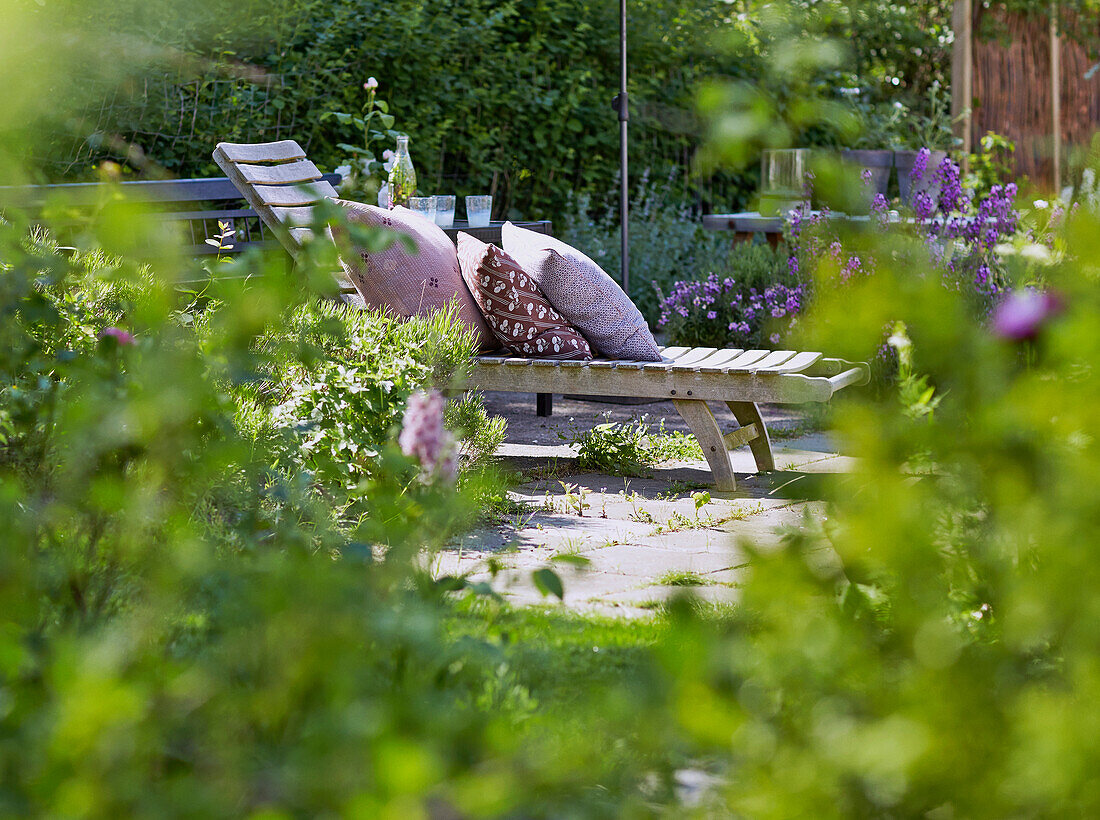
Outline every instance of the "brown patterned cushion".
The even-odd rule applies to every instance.
[[[484,243],[467,233],[458,233],[458,256],[462,276],[482,311],[491,330],[506,349],[518,355],[554,359],[589,359],[593,357],[588,342],[554,310],[528,274],[500,248]]]
[[[423,315],[447,307],[452,301],[456,304],[459,318],[474,331],[481,350],[497,350],[499,346],[465,284],[460,273],[455,246],[440,227],[402,206],[389,210],[346,200],[335,201],[347,210],[348,221],[366,226],[386,228],[410,236],[418,251],[412,254],[398,242],[379,252],[363,251],[352,258],[341,258],[341,265],[369,308],[388,307],[401,316]]]

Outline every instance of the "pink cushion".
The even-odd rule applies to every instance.
[[[498,247],[484,243],[467,233],[458,233],[458,256],[462,276],[482,311],[490,329],[505,348],[514,353],[538,358],[561,359],[592,359],[589,343],[554,310],[533,280],[514,260]]]
[[[587,338],[597,352],[609,358],[658,362],[662,356],[642,314],[616,282],[586,255],[553,237],[518,227],[507,221],[502,231],[504,248],[535,281],[542,292],[557,311]]]
[[[499,346],[462,279],[455,247],[444,231],[432,222],[403,207],[388,210],[347,200],[335,200],[346,209],[349,222],[373,228],[385,228],[410,236],[418,251],[411,254],[398,242],[379,252],[361,251],[360,255],[348,259],[341,257],[341,265],[369,308],[389,307],[400,316],[409,317],[443,309],[452,301],[457,305],[458,317],[474,331],[481,350],[496,350]]]

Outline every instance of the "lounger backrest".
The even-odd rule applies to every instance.
[[[285,140],[271,143],[248,144],[219,143],[213,153],[214,160],[226,175],[242,193],[249,204],[292,256],[296,257],[304,240],[311,235],[312,211],[315,204],[326,198],[335,198],[339,195],[330,183],[323,180],[321,172],[307,159],[304,151],[295,141]]]

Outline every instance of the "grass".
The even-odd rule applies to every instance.
[[[658,578],[657,583],[664,586],[683,587],[690,587],[711,585],[713,582],[692,571],[668,571]]]
[[[586,692],[605,686],[629,686],[632,678],[651,675],[654,658],[650,650],[667,632],[668,624],[661,619],[625,621],[621,619],[579,614],[561,608],[513,607],[477,599],[456,603],[454,614],[444,626],[452,640],[474,639],[485,641],[499,650],[520,683],[540,703],[551,708],[565,706],[587,697]],[[577,681],[584,681],[584,687],[578,687]]]

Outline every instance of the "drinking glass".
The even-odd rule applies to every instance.
[[[428,220],[435,222],[436,208],[435,197],[430,196],[424,197],[409,197],[409,209]]]
[[[455,214],[456,199],[455,195],[435,195],[435,220],[437,225],[444,228],[452,228]]]
[[[491,216],[492,198],[490,195],[474,195],[465,197],[468,223],[469,227],[485,227],[489,225]]]

